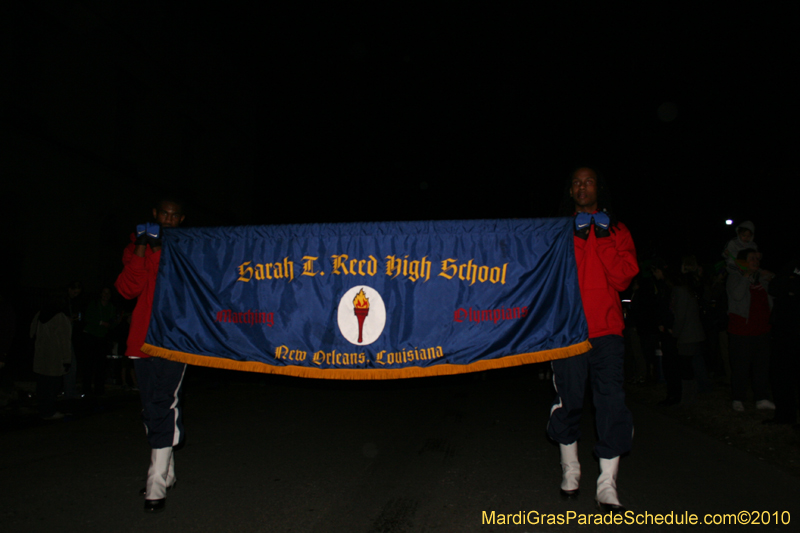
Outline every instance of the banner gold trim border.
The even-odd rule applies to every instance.
[[[550,350],[508,356],[498,359],[476,361],[468,365],[441,364],[429,367],[410,367],[390,369],[355,369],[317,368],[288,365],[284,366],[277,366],[259,362],[234,360],[193,354],[161,348],[145,343],[140,350],[152,356],[204,367],[285,375],[304,378],[346,380],[381,380],[426,377],[460,374],[548,361],[566,358],[587,352],[591,349],[591,343],[587,340],[576,344]]]

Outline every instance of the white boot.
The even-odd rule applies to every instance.
[[[171,489],[175,484],[177,480],[175,474],[175,464],[174,453],[170,452],[170,457],[168,470],[166,480],[166,486],[167,490]]]
[[[146,483],[145,506],[145,511],[150,512],[156,512],[164,509],[167,487],[167,483],[172,453],[172,446],[167,448],[151,449],[151,462]]]
[[[572,499],[577,497],[579,493],[580,467],[578,456],[577,442],[568,445],[560,444],[562,475],[562,480],[560,493],[563,499]]]
[[[177,480],[175,474],[175,456],[173,452],[170,456],[170,458],[166,481],[166,488],[168,492],[175,484]],[[147,487],[142,487],[140,491],[140,496],[146,496],[147,492]]]
[[[599,510],[608,513],[619,513],[625,510],[621,505],[617,495],[616,482],[619,466],[619,456],[611,459],[599,459],[601,473],[597,481],[597,494],[596,498]]]

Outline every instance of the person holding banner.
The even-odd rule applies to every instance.
[[[138,225],[123,255],[123,270],[114,285],[123,297],[138,300],[132,315],[126,353],[133,360],[142,403],[142,414],[148,440],[151,447],[151,461],[144,490],[146,512],[157,512],[164,509],[166,493],[176,482],[174,467],[173,448],[183,440],[183,429],[180,399],[186,364],[153,357],[141,351],[149,326],[161,252],[162,229],[176,227],[184,221],[182,202],[162,199],[152,211],[155,221]]]
[[[600,473],[597,482],[596,500],[599,510],[608,513],[624,513],[617,494],[616,483],[620,456],[631,449],[633,429],[632,415],[625,403],[623,386],[624,380],[624,344],[622,335],[624,322],[619,292],[625,290],[638,271],[635,249],[629,230],[617,220],[610,208],[605,183],[592,168],[581,167],[571,175],[560,215],[574,216],[574,245],[580,290],[592,349],[585,353],[552,362],[554,384],[557,394],[552,406],[547,431],[549,437],[560,444],[562,472],[561,494],[564,499],[574,499],[579,495],[580,464],[578,458],[577,442],[581,436],[579,424],[583,409],[586,380],[590,379],[596,413],[596,422],[599,439],[593,450],[599,459]]]

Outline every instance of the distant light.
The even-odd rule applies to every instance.
[[[725,222],[725,224],[729,226],[734,224],[732,219],[727,219]]]

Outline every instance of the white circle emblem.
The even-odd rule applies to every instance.
[[[340,300],[338,308],[338,325],[341,333],[350,343],[362,346],[371,344],[379,338],[385,326],[386,320],[385,305],[379,293],[369,286],[359,285],[347,291]]]

